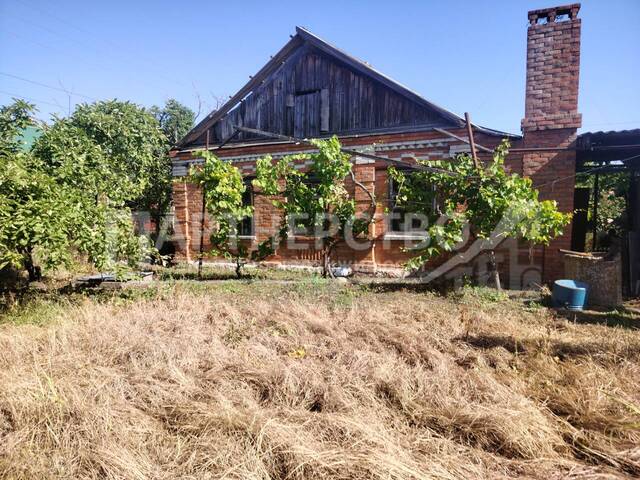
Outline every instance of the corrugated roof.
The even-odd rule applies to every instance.
[[[577,136],[577,145],[579,149],[588,149],[597,146],[628,145],[636,145],[640,146],[640,129],[632,129],[628,130],[617,130],[590,132],[586,132]]]

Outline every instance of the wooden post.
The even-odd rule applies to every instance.
[[[200,238],[199,252],[198,269],[198,279],[202,280],[203,254],[204,230],[205,226],[206,202],[206,193],[204,187],[202,189],[202,204],[201,215]],[[209,128],[206,132],[206,151],[209,152],[210,131]]]
[[[191,260],[191,240],[190,227],[191,229],[190,221],[189,202],[188,187],[186,181],[183,184],[184,213],[184,228],[186,257],[188,264]]]
[[[465,112],[465,117],[467,132],[469,139],[469,143],[470,145],[473,162],[475,168],[478,168],[478,162],[476,148],[473,135],[469,112]]]
[[[594,199],[593,218],[592,223],[593,229],[592,248],[592,252],[595,252],[597,247],[597,223],[598,207],[600,191],[599,184],[599,174],[596,172],[594,180]]]

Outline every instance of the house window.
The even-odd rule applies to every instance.
[[[238,236],[254,236],[254,227],[253,216],[248,216],[240,220],[238,227]],[[253,190],[251,180],[247,178],[244,182],[246,188],[242,196],[243,206],[253,206]]]
[[[422,219],[412,214],[406,210],[404,206],[397,206],[397,198],[399,186],[393,178],[389,177],[389,212],[388,231],[392,233],[424,233],[425,227],[423,224]],[[434,194],[432,208],[435,212],[437,208],[437,202]],[[400,170],[406,176],[411,176],[411,170]]]
[[[292,215],[290,219],[290,224],[289,226],[291,234],[297,236],[314,236],[316,233],[315,218],[308,217],[302,214],[300,216]],[[302,182],[310,189],[310,193],[313,194],[316,187],[320,184],[320,180],[312,174],[309,174]]]

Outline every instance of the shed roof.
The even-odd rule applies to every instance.
[[[610,171],[640,170],[640,129],[629,130],[586,132],[578,135],[576,143],[577,157],[577,171],[585,171],[597,167],[599,172],[605,172],[604,166],[611,165]]]

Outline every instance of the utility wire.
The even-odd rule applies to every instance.
[[[64,109],[59,104],[55,104],[51,102],[40,100],[29,97],[24,96],[0,90],[0,94],[4,94],[13,97],[18,98],[32,102],[40,103],[56,107],[60,109]]]
[[[93,97],[63,89],[63,88],[50,85],[37,81],[22,77],[12,74],[4,72],[0,72],[0,75],[2,75],[19,80],[29,83],[47,88],[61,92],[65,93],[69,95],[80,97],[93,101],[97,101],[97,99]]]
[[[138,66],[141,61],[152,67],[156,71],[156,75],[162,77],[171,82],[181,85],[186,86],[184,82],[166,75],[164,69],[158,66],[159,61],[147,58],[142,58],[137,52],[135,58],[123,55],[117,55],[113,52],[126,52],[130,51],[130,47],[126,45],[116,43],[109,39],[98,37],[91,31],[58,16],[39,5],[28,2],[20,1],[26,6],[40,10],[47,18],[52,18],[63,24],[69,26],[83,34],[84,37],[90,37],[103,45],[108,47],[107,53],[113,57],[124,61],[129,64]],[[23,22],[28,23],[62,38],[67,41],[81,45],[84,49],[87,45],[83,44],[75,39],[46,26],[32,22],[16,15]],[[105,54],[104,48],[94,47],[92,49],[101,55]]]

